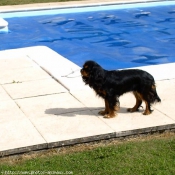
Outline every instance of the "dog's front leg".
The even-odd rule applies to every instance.
[[[114,118],[116,115],[116,111],[112,109],[109,108],[109,112],[103,116],[105,117],[103,118]]]
[[[104,102],[105,100],[105,110],[99,111],[98,115],[99,114],[104,116],[109,113],[109,104],[107,100],[105,98]]]
[[[104,115],[104,118],[112,118],[116,116],[116,112],[118,109],[117,105],[116,104],[117,100],[113,98],[111,99],[112,98],[108,99],[107,98],[106,103],[108,107],[108,113]]]

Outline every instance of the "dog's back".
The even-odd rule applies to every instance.
[[[110,80],[109,79],[109,84],[112,83],[112,87],[116,86],[116,90],[119,96],[127,92],[137,91],[138,92],[144,96],[147,94],[146,100],[148,97],[150,102],[150,103],[159,102],[161,101],[156,91],[155,81],[152,75],[145,71],[138,69],[126,69],[122,70],[112,71],[107,71],[106,73]]]

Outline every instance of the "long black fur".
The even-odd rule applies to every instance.
[[[81,71],[83,81],[93,89],[94,89],[97,94],[98,95],[108,102],[109,106],[109,108],[113,111],[115,111],[115,106],[119,104],[119,100],[118,98],[125,93],[130,92],[134,92],[142,97],[141,100],[146,102],[148,105],[148,109],[151,114],[152,109],[151,111],[150,106],[155,102],[159,102],[161,101],[156,91],[154,77],[147,72],[142,70],[136,69],[114,70],[110,71],[103,69],[100,65],[93,61],[86,61]]]

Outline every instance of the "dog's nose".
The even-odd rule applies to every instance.
[[[80,69],[80,73],[82,73],[83,69]]]

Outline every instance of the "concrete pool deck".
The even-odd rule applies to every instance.
[[[175,102],[175,63],[155,66],[140,67],[151,73],[156,78],[157,90],[162,102],[153,105],[154,112],[150,115],[146,116],[142,115],[143,109],[135,113],[130,113],[126,112],[126,107],[132,107],[135,102],[133,95],[129,93],[120,97],[121,107],[116,118],[109,119],[105,119],[101,116],[97,112],[104,107],[103,101],[97,97],[93,91],[83,83],[79,72],[80,68],[76,65],[50,49],[44,46],[33,47],[11,50],[0,51],[0,131],[0,155],[2,156],[27,152],[34,150],[38,150],[98,140],[153,132],[158,131],[175,129],[175,110],[174,106]]]
[[[103,101],[97,97],[93,91],[83,83],[79,72],[80,68],[76,65],[50,49],[42,45],[37,47],[33,47],[10,50],[0,51],[0,134],[0,157],[8,155],[32,151],[33,150],[39,150],[74,144],[118,137],[142,134],[159,131],[170,130],[175,130],[175,110],[174,106],[175,102],[175,63],[153,66],[140,67],[149,72],[156,78],[157,90],[162,102],[153,106],[154,111],[151,115],[147,116],[142,115],[142,108],[140,112],[132,113],[125,112],[127,107],[132,107],[135,102],[133,95],[129,93],[120,98],[121,108],[117,117],[110,119],[105,119],[101,116],[97,112],[104,107]],[[24,5],[10,6],[0,6],[0,13],[7,12],[25,10],[72,7],[107,4],[131,2],[143,2],[140,0],[127,1],[105,0],[101,1],[91,0],[79,1],[56,3],[48,3]]]

